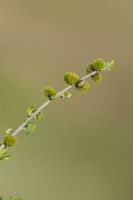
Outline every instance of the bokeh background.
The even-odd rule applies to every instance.
[[[0,136],[1,140],[6,129],[10,127],[15,128],[23,121],[26,115],[25,110],[35,100],[38,105],[44,101],[43,91],[43,87],[47,85],[52,85],[58,90],[62,89],[65,85],[63,81],[63,73],[66,71],[74,71],[80,74],[81,76],[85,74],[85,65],[90,62],[99,57],[109,60],[113,58],[116,62],[115,68],[109,73],[104,73],[103,81],[99,84],[91,82],[91,89],[87,94],[82,95],[73,90],[73,95],[72,99],[58,100],[54,102],[45,110],[45,119],[38,124],[38,128],[32,136],[26,136],[24,132],[18,136],[18,144],[15,149],[11,150],[12,155],[12,159],[5,163],[0,163],[0,195],[15,195],[20,196],[27,200],[45,199],[50,200],[118,200],[133,200],[133,104],[133,80],[132,76],[133,70],[133,21],[133,2],[130,0],[92,0],[69,0],[65,1],[59,0],[54,1],[42,0],[1,0],[0,3]]]

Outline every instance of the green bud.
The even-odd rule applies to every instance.
[[[64,80],[67,84],[71,85],[76,84],[79,79],[79,76],[74,72],[66,72],[64,75]]]
[[[72,97],[72,93],[68,91],[64,93],[64,96],[68,98],[71,98]]]
[[[51,87],[47,86],[49,87],[45,87],[44,90],[44,92],[45,96],[49,98],[51,100],[53,100],[57,93],[55,89]]]
[[[98,82],[102,80],[102,75],[99,73],[97,73],[91,76],[91,77],[93,81]]]
[[[35,130],[37,126],[35,126],[37,125],[32,123],[32,122],[27,122],[26,126],[25,124],[25,129],[27,132],[28,133],[33,133]]]
[[[83,93],[86,93],[88,90],[90,86],[88,81],[86,80],[84,81],[79,81],[79,83],[77,82],[76,86],[77,90]]]
[[[104,59],[98,58],[100,59],[96,59],[93,64],[94,66],[94,70],[101,71],[105,69],[106,65],[106,63],[102,60]]]
[[[7,151],[6,149],[1,149],[0,152],[0,160],[3,160],[11,158],[10,157],[10,156]]]
[[[13,135],[9,134],[8,134],[6,135],[5,135],[3,144],[4,142],[5,145],[6,146],[11,147],[16,145],[16,139]]]
[[[92,63],[93,64],[88,64],[86,68],[87,75],[88,74],[89,74],[96,69],[94,69],[94,64]]]
[[[94,61],[94,62],[90,64],[87,65],[86,71],[87,73],[91,73],[93,71],[101,71],[105,69],[106,67],[106,62],[102,61],[104,60],[100,58],[95,60]]]

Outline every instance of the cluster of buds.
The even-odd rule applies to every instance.
[[[110,62],[106,62],[102,60],[104,59],[99,59],[95,60],[90,65],[89,63],[86,67],[86,71],[87,75],[84,77],[80,79],[78,74],[77,74],[74,72],[65,72],[64,75],[64,82],[70,86],[67,87],[62,91],[58,93],[57,92],[55,89],[49,86],[45,87],[43,91],[45,96],[49,99],[48,103],[56,98],[56,97],[65,98],[65,97],[69,98],[73,95],[72,94],[69,90],[70,89],[74,86],[78,92],[85,93],[89,90],[90,86],[90,85],[87,79],[90,77],[94,82],[98,82],[102,80],[102,74],[101,76],[102,71],[108,70],[112,70],[111,69],[114,64],[114,62],[112,59]],[[23,124],[18,128],[19,132],[24,129],[28,133],[33,133],[36,128],[36,123],[33,123],[33,120],[39,120],[43,118],[43,113],[41,108],[41,110],[36,108],[36,105],[33,105],[27,108],[27,117],[25,121],[24,122],[24,127]],[[0,147],[3,147],[1,148],[0,149],[0,160],[6,159],[10,157],[10,156],[7,151],[7,148],[10,147],[14,146],[16,143],[16,138],[14,135],[14,130],[10,128],[6,131],[3,141],[3,142]],[[47,107],[47,103],[46,101],[46,105]]]

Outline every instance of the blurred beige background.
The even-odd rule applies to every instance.
[[[48,107],[45,112],[45,120],[39,123],[38,128],[32,136],[27,136],[21,133],[18,137],[18,146],[12,151],[12,159],[9,161],[0,165],[0,194],[23,196],[24,200],[46,199],[51,200],[133,200],[133,108],[132,104],[133,100],[133,80],[132,76],[133,68],[133,63],[132,59],[133,55],[133,2],[130,0],[95,0],[91,1],[83,0],[52,1],[40,0],[1,0],[0,5],[0,113],[0,133],[1,141],[5,130],[10,127],[15,128],[20,124],[25,117],[25,110],[35,99],[38,106],[45,98],[42,93],[43,86],[50,85],[55,87],[59,90],[65,86],[63,79],[63,73],[66,71],[75,71],[81,75],[85,75],[85,65],[97,57],[101,57],[105,59],[115,59],[116,65],[114,69],[110,73],[106,73],[101,84],[96,84],[92,82],[90,92],[85,95],[81,95],[75,91],[72,100],[56,101]]]

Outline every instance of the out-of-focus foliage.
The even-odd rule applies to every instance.
[[[22,198],[18,198],[13,196],[12,196],[5,198],[1,198],[0,200],[22,200]]]
[[[10,158],[10,156],[7,151],[6,149],[1,149],[0,152],[0,160],[5,160]]]

